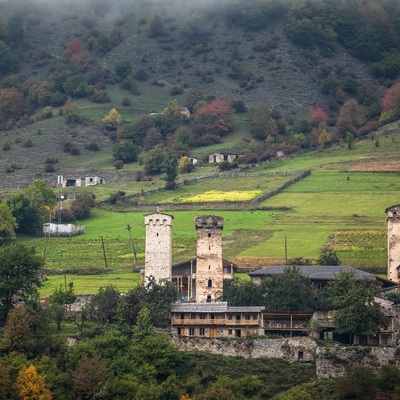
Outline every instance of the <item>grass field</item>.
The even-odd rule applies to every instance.
[[[373,157],[374,162],[383,163],[394,157],[400,149],[397,133],[380,137],[380,147],[376,147],[368,140],[357,142],[352,150],[339,146],[277,161],[257,167],[257,171],[274,171],[312,169],[311,175],[289,187],[279,194],[264,201],[261,205],[267,207],[287,207],[288,211],[257,210],[253,211],[168,211],[168,204],[179,202],[186,198],[203,194],[212,190],[219,190],[223,192],[260,190],[264,192],[280,186],[287,177],[273,177],[222,179],[208,180],[185,186],[175,191],[162,192],[145,197],[145,202],[162,204],[161,211],[174,214],[173,239],[173,262],[179,262],[194,256],[196,244],[195,217],[209,213],[223,216],[225,220],[223,234],[223,256],[244,267],[252,267],[285,262],[285,242],[288,257],[318,258],[325,247],[336,249],[344,264],[380,272],[386,269],[386,247],[384,238],[386,230],[386,221],[384,210],[391,205],[399,203],[400,182],[398,172],[350,172],[352,165],[367,162]],[[145,231],[143,216],[147,211],[135,212],[113,212],[94,208],[91,218],[84,221],[86,233],[80,237],[70,238],[23,238],[37,245],[39,252],[46,255],[46,267],[60,269],[104,266],[100,235],[104,238],[108,267],[118,270],[117,278],[123,290],[130,287],[133,262],[132,250],[126,226],[131,225],[137,257],[137,269],[144,266]],[[101,197],[120,188],[136,191],[138,183],[114,183],[93,189]],[[367,232],[374,232],[380,241],[369,241]],[[111,276],[104,276],[105,281],[99,278],[103,286]],[[152,205],[148,212],[155,212]],[[204,170],[200,167],[196,174]],[[157,180],[150,185],[158,185]],[[205,171],[211,171],[207,165]]]

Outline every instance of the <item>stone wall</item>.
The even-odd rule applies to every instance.
[[[333,346],[329,347],[318,346],[316,341],[307,337],[272,339],[265,338],[245,339],[210,338],[188,337],[173,335],[173,340],[182,351],[199,351],[228,356],[251,358],[279,358],[291,362],[313,362],[316,366],[316,372],[319,379],[335,378],[343,375],[347,366],[359,366],[371,368],[376,370],[387,364],[393,364],[400,365],[400,355],[395,347]]]
[[[222,355],[249,358],[280,358],[292,362],[296,361],[311,362],[315,361],[317,343],[312,339],[307,337],[272,339],[239,339],[187,337],[174,335],[173,340],[179,346],[182,351],[199,351]]]
[[[335,378],[343,375],[347,366],[358,366],[371,368],[376,370],[387,364],[394,364],[399,365],[400,360],[397,354],[396,348],[392,347],[366,347],[359,346],[355,347],[317,347],[316,352],[316,370],[318,378]]]

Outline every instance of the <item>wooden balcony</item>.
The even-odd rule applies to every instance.
[[[215,325],[220,326],[258,326],[260,321],[253,319],[249,320],[245,319],[239,319],[241,320],[233,319],[212,319],[208,318],[204,319],[184,319],[172,317],[172,325],[178,325],[191,326],[193,325],[200,326],[204,325],[205,326]]]

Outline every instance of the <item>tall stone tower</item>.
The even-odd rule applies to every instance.
[[[396,282],[400,282],[400,205],[396,205],[386,209],[385,212],[387,216],[388,228],[387,234],[388,238],[387,247],[388,258],[387,265],[387,276],[388,280]]]
[[[222,250],[222,232],[224,220],[222,217],[211,215],[196,217],[195,224],[197,232],[197,250],[196,283],[196,302],[208,302],[215,301],[223,294],[223,273]]]
[[[156,213],[154,214],[145,215],[146,236],[145,257],[145,283],[149,282],[149,277],[153,276],[158,283],[162,278],[171,281],[172,275],[172,226],[173,216],[166,214]]]

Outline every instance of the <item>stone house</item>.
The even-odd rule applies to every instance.
[[[399,239],[400,235],[400,205],[395,205],[386,209],[385,211],[387,218],[387,225],[388,223],[387,231],[387,235],[388,239],[387,244],[387,274],[388,280],[399,283],[400,279],[400,243]]]
[[[227,162],[231,163],[238,159],[240,156],[239,154],[225,153],[214,153],[209,155],[209,163],[218,163]]]
[[[90,177],[64,178],[62,180],[62,186],[65,187],[78,186],[76,187],[93,186],[101,184],[105,184],[105,179],[100,177],[94,176],[88,176]]]
[[[219,337],[249,337],[262,334],[262,330],[260,324],[261,312],[265,307],[229,307],[227,302],[215,302],[211,303],[185,303],[173,304],[171,307],[171,327],[172,333],[182,336]]]

